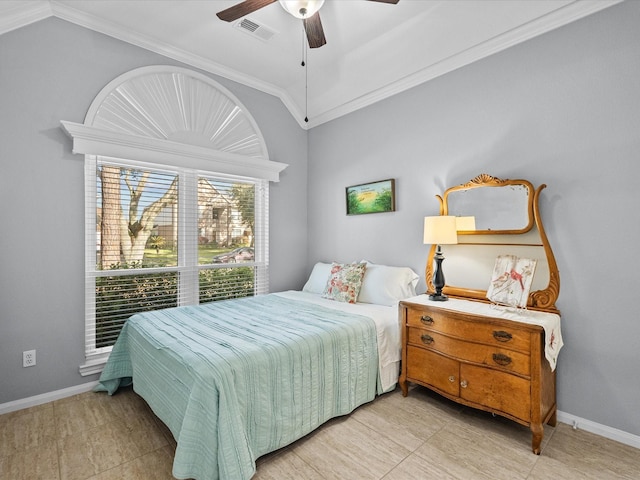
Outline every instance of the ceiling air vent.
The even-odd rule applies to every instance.
[[[243,18],[243,19],[235,24],[236,28],[250,35],[263,41],[268,41],[274,36],[276,32],[265,26],[247,18]]]

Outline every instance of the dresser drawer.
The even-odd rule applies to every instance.
[[[493,409],[497,412],[507,413],[528,422],[531,417],[531,385],[530,381],[507,373],[472,365],[461,364],[460,369],[460,397],[464,399]]]
[[[425,328],[438,332],[443,333],[491,345],[495,345],[524,352],[530,352],[531,333],[527,330],[481,321],[475,322],[461,317],[474,318],[469,314],[461,314],[453,311],[409,308],[407,312],[407,322],[409,326]]]
[[[501,415],[531,427],[532,434],[532,451],[539,455],[544,421],[555,426],[556,418],[555,387],[555,372],[551,370],[544,356],[544,329],[535,322],[535,316],[522,312],[522,321],[504,318],[504,314],[494,310],[486,304],[449,302],[460,307],[456,310],[432,301],[399,302],[402,333],[402,366],[399,382],[403,395],[407,397],[409,382],[415,382],[446,396],[455,402]]]
[[[459,362],[442,356],[425,349],[407,346],[407,356],[406,375],[410,380],[430,385],[442,391],[451,395],[458,396],[459,392]]]
[[[467,341],[447,336],[431,330],[411,327],[408,330],[408,343],[417,347],[425,348],[442,353],[460,360],[486,365],[527,376],[530,376],[530,355],[497,347]]]

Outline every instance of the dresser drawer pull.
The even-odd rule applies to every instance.
[[[420,319],[421,322],[426,325],[433,325],[434,321],[433,318],[427,315],[423,315]]]
[[[502,342],[507,342],[511,340],[512,340],[512,336],[513,335],[508,332],[504,331],[493,331],[493,336],[497,341]]]
[[[429,345],[433,343],[434,342],[434,338],[427,334],[422,334],[421,337],[422,342],[425,344]]]
[[[512,360],[509,356],[499,353],[495,353],[494,352],[493,357],[494,362],[502,366],[505,366],[510,364]]]
[[[448,379],[451,383],[455,382],[455,376],[452,375],[448,377]]]
[[[465,380],[463,380],[460,382],[460,386],[463,388],[467,388],[468,386],[468,382]]]

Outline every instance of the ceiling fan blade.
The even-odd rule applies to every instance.
[[[396,4],[400,1],[398,0],[368,0],[370,1],[374,1],[382,3],[395,4]]]
[[[216,14],[222,21],[232,22],[272,3],[274,3],[278,0],[246,0]]]
[[[326,44],[326,40],[323,29],[320,17],[319,12],[317,12],[307,19],[303,19],[305,30],[310,48],[318,48]]]

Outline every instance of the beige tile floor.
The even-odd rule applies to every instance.
[[[556,428],[546,427],[541,456],[533,455],[530,450],[530,434],[527,428],[501,418],[459,406],[419,387],[414,387],[406,399],[397,391],[382,396],[345,417],[334,419],[308,436],[281,450],[259,459],[254,479],[263,480],[377,479],[392,480],[429,479],[536,479],[640,479],[640,450],[559,423]],[[168,430],[154,415],[143,400],[130,390],[125,390],[112,397],[92,392],[0,416],[0,480],[78,480],[82,479],[103,480],[170,479],[175,442]]]

